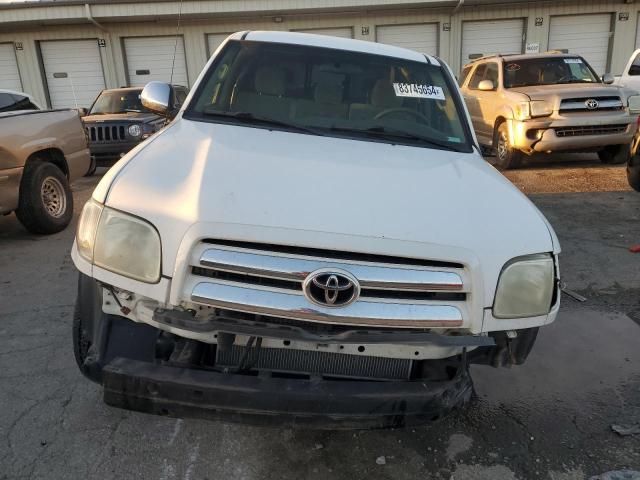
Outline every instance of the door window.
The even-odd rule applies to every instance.
[[[628,73],[631,76],[636,76],[640,75],[640,54],[638,54],[633,61]]]
[[[485,73],[487,68],[487,64],[480,64],[475,70],[470,80],[469,85],[469,89],[477,89],[479,84],[484,78]]]

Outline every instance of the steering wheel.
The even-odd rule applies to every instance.
[[[386,109],[374,116],[374,120],[378,120],[385,116],[387,116],[396,113],[409,113],[413,115],[417,118],[424,120],[428,125],[431,121],[425,116],[419,112],[415,110],[407,108],[401,107],[392,108]]]

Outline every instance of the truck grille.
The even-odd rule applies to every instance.
[[[186,288],[192,302],[220,309],[278,318],[328,324],[410,328],[455,327],[462,326],[470,279],[462,263],[420,259],[250,243],[207,240],[198,245],[193,257]],[[341,306],[335,306],[313,299],[308,286],[313,274],[326,271],[347,273],[358,284],[359,293],[353,302]]]
[[[622,110],[624,107],[620,97],[614,96],[602,96],[600,97],[587,97],[563,99],[561,102],[559,112],[564,113],[594,112]],[[594,100],[598,105],[594,108],[588,108],[587,103]]]
[[[556,128],[555,129],[556,136],[561,137],[586,136],[591,135],[600,135],[624,133],[627,129],[627,124],[621,125],[609,125],[587,126],[564,127]]]
[[[325,377],[341,377],[382,380],[409,380],[413,360],[343,354],[328,352],[273,348],[262,348],[258,349],[254,347],[249,350],[245,361],[254,369],[274,372],[313,375],[321,375]],[[246,348],[238,345],[233,345],[226,349],[217,348],[216,365],[220,367],[238,367]]]
[[[85,127],[88,137],[91,143],[127,141],[126,130],[124,125],[103,124],[101,125],[89,125]]]

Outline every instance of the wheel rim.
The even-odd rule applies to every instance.
[[[49,215],[55,218],[59,218],[65,213],[67,200],[66,199],[65,190],[61,182],[57,178],[49,176],[51,177],[46,177],[41,186],[41,197],[43,205]]]
[[[503,160],[506,158],[508,149],[506,137],[504,133],[500,133],[499,135],[497,149],[498,159]]]

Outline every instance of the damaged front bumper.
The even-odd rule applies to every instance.
[[[218,310],[210,314],[207,321],[195,320],[191,312],[155,308],[144,322],[137,323],[126,317],[126,310],[118,315],[103,310],[104,290],[114,290],[81,273],[75,318],[76,359],[81,370],[87,377],[103,385],[105,402],[113,406],[155,414],[188,417],[236,419],[253,423],[275,422],[329,428],[381,428],[423,423],[439,418],[470,401],[473,389],[468,370],[469,362],[497,364],[521,363],[531,349],[537,328],[510,341],[506,335],[443,335],[424,330],[357,328],[353,326],[326,331],[289,323],[279,323],[267,317],[255,320],[230,317]],[[273,359],[281,360],[292,353],[299,365],[308,366],[303,372],[287,367],[273,367]],[[380,378],[365,378],[370,371],[375,371]],[[188,332],[201,340],[178,334]],[[417,358],[436,354],[435,358]]]

